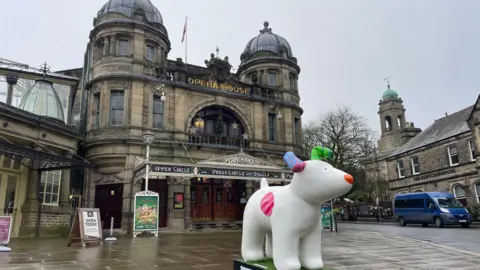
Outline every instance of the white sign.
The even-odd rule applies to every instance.
[[[85,239],[100,238],[99,223],[99,217],[97,212],[95,211],[83,211],[83,221],[84,237]]]

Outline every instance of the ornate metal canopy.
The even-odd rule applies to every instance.
[[[42,171],[55,170],[75,168],[79,168],[83,167],[86,168],[93,167],[93,165],[87,161],[76,157],[69,158],[55,154],[26,148],[3,141],[0,141],[0,154],[8,157],[14,160],[19,160],[25,166],[31,169],[32,167],[33,161],[39,161],[39,169]]]

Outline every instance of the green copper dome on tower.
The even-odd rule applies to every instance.
[[[394,98],[398,98],[399,97],[398,92],[390,88],[390,85],[389,80],[385,79],[387,80],[387,90],[384,91],[382,97],[382,99]]]

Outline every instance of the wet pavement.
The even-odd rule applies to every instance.
[[[420,225],[407,225],[406,227],[402,227],[396,224],[390,225],[368,224],[361,224],[343,223],[338,226],[344,229],[368,231],[380,232],[392,235],[407,237],[426,241],[451,247],[480,253],[480,228],[462,228],[458,227],[436,228],[432,226],[428,227],[423,227]]]
[[[52,270],[100,269],[105,270],[115,270],[156,269],[160,270],[212,269],[227,270],[232,269],[232,260],[240,257],[240,232],[207,232],[203,233],[171,234],[161,233],[157,238],[119,238],[117,243],[83,248],[79,246],[66,247],[67,239],[13,239],[11,243],[12,253],[0,253],[0,270],[33,270],[37,269]],[[324,232],[323,251],[325,265],[331,269],[339,270],[350,269],[434,269],[479,269],[480,261],[480,254],[449,249],[412,239],[396,236],[389,236],[375,232],[352,230],[345,230],[337,233]]]

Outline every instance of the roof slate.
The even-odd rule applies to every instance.
[[[470,131],[470,128],[468,127],[467,120],[472,110],[473,106],[470,106],[459,111],[445,117],[438,119],[426,129],[402,146],[396,149],[389,157],[395,156],[419,148],[466,132]]]

